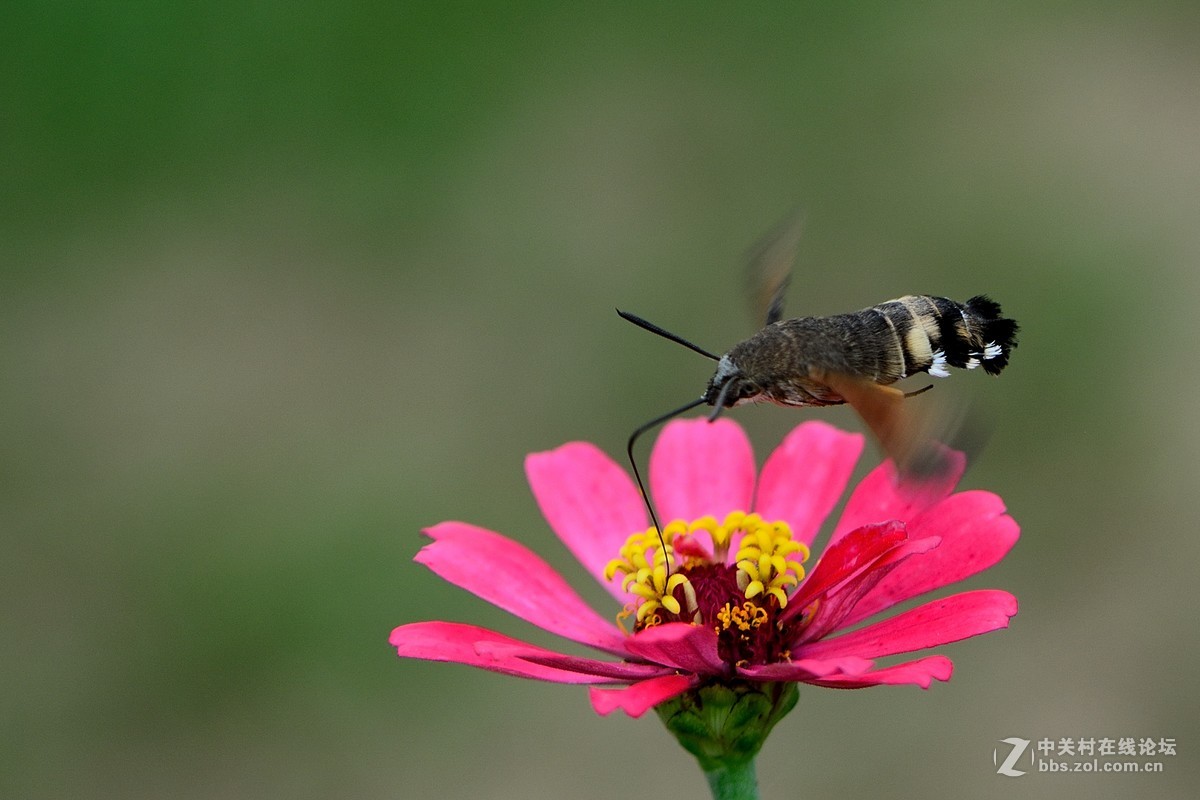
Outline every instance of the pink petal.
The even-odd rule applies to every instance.
[[[625,653],[625,636],[611,623],[603,619],[584,602],[557,572],[527,548],[499,534],[461,522],[444,522],[423,531],[435,541],[419,551],[414,560],[425,565],[442,578],[543,629],[580,643],[620,655]]]
[[[936,503],[949,494],[960,480],[966,465],[965,455],[950,450],[949,470],[921,484],[898,484],[895,469],[891,461],[885,461],[869,473],[853,491],[831,538],[831,544],[850,532],[864,525],[892,520],[910,521],[922,510]]]
[[[668,675],[642,681],[618,690],[589,689],[589,696],[595,711],[601,715],[606,715],[619,708],[623,710],[631,717],[637,718],[656,705],[679,695],[688,690],[692,683],[692,679],[683,675]]]
[[[873,661],[855,656],[847,656],[828,659],[804,658],[787,662],[780,662],[738,669],[738,674],[752,680],[761,681],[786,681],[809,682],[822,678],[860,675],[867,672],[873,665]]]
[[[445,622],[421,622],[401,626],[393,630],[389,638],[390,644],[396,648],[399,656],[435,661],[459,663],[509,675],[558,683],[572,684],[606,682],[595,675],[554,668],[533,663],[516,654],[521,652],[527,656],[537,651],[553,656],[552,651],[541,649],[486,629],[464,624]]]
[[[546,667],[588,675],[596,679],[609,679],[622,682],[631,682],[674,673],[673,669],[658,665],[627,662],[611,662],[557,653],[522,644],[489,643],[476,643],[476,652],[503,659],[516,658]]]
[[[684,560],[691,558],[701,559],[707,561],[712,561],[714,557],[711,536],[704,530],[697,533],[687,533],[676,536],[672,541],[672,546],[677,557]],[[698,537],[703,536],[703,541]]]
[[[953,665],[950,659],[939,655],[934,655],[912,661],[880,669],[857,676],[837,677],[812,681],[816,684],[833,688],[861,688],[878,685],[892,685],[913,684],[927,690],[934,679],[945,682],[949,680],[953,671]]]
[[[750,443],[741,427],[731,420],[722,418],[710,423],[705,419],[677,420],[668,424],[655,443],[649,462],[651,491],[663,526],[676,519],[692,520],[709,514],[720,521],[732,510],[750,511],[755,481],[755,463]]]
[[[902,522],[892,521],[881,525],[868,525],[854,531],[831,545],[817,563],[812,572],[799,586],[781,617],[784,623],[801,615],[816,601],[815,613],[805,626],[794,632],[793,647],[823,637],[842,625],[844,619],[861,599],[890,571],[904,559],[938,546],[939,541],[936,537],[914,540],[909,537]]]
[[[859,604],[847,620],[847,625],[910,598],[960,581],[997,563],[1008,553],[1019,537],[1019,528],[1013,519],[1005,514],[1004,502],[991,492],[970,491],[954,494],[918,515],[909,526],[911,537],[937,535],[943,542],[935,550],[910,560],[883,579]]]
[[[938,646],[1005,627],[1017,611],[1017,600],[1009,593],[997,590],[980,590],[959,594],[933,601],[877,623],[837,637],[806,644],[799,651],[804,658],[834,658],[854,655],[864,658],[875,658]]]
[[[530,454],[526,459],[525,468],[532,491],[548,523],[585,568],[615,597],[623,604],[628,598],[618,582],[604,581],[604,568],[618,553],[630,534],[648,529],[647,514],[636,486],[626,472],[595,446],[588,443],[567,443],[553,451]]]
[[[650,627],[638,632],[625,641],[628,652],[653,662],[700,675],[718,675],[727,672],[727,666],[718,654],[717,635],[711,627],[676,622]]]
[[[765,520],[782,520],[790,523],[795,540],[810,544],[830,511],[841,497],[863,447],[863,435],[844,432],[820,421],[809,421],[797,426],[771,455],[764,466],[760,478],[754,508]]]
[[[782,617],[784,621],[799,614],[814,600],[826,594],[872,564],[886,553],[908,540],[904,524],[893,521],[884,524],[864,526],[829,546],[789,600],[789,604]]]
[[[846,625],[846,619],[856,607],[887,575],[912,556],[926,552],[938,546],[940,542],[935,536],[914,540],[909,538],[882,554],[863,569],[858,570],[847,580],[820,597],[814,613],[804,629],[799,631],[793,646],[819,639]]]

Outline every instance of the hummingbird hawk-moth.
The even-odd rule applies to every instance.
[[[1016,344],[1017,322],[1003,316],[1000,305],[983,294],[962,302],[930,295],[910,295],[847,314],[783,319],[783,299],[799,239],[800,218],[792,216],[752,249],[747,263],[760,310],[765,308],[764,328],[719,356],[633,314],[618,309],[619,316],[647,330],[685,346],[718,363],[700,398],[642,425],[630,437],[627,450],[639,485],[641,481],[632,452],[635,440],[648,429],[700,405],[714,406],[708,420],[713,421],[725,409],[748,403],[766,402],[794,407],[848,404],[856,411],[904,476],[919,476],[937,468],[937,442],[928,437],[928,427],[904,400],[932,387],[906,393],[891,384],[919,373],[946,378],[950,367],[973,369],[979,367],[993,376],[1003,371]]]

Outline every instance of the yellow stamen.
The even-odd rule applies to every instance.
[[[747,599],[763,595],[773,596],[781,608],[786,606],[788,598],[786,589],[798,584],[805,574],[803,564],[810,556],[809,550],[804,544],[793,540],[790,528],[785,522],[764,523],[758,515],[751,515],[742,522],[745,532],[735,557],[738,569],[738,584]]]
[[[747,602],[736,613],[749,619],[754,609],[759,609],[764,620],[767,612],[749,600],[759,597],[773,597],[779,609],[787,605],[787,590],[797,585],[804,575],[804,563],[809,557],[809,549],[803,544],[793,540],[790,528],[785,522],[765,522],[759,514],[732,511],[721,522],[709,515],[692,521],[674,520],[664,527],[661,541],[655,527],[632,534],[620,549],[619,557],[606,564],[605,578],[612,581],[620,574],[621,588],[635,597],[631,610],[622,613],[621,621],[634,613],[638,626],[657,625],[670,618],[699,620],[696,590],[685,573],[706,561],[692,556],[679,572],[673,543],[677,537],[706,531],[713,544],[713,561],[719,564],[729,563],[729,553],[736,537],[741,536],[733,560],[737,567],[736,582]],[[731,615],[722,624],[746,630]],[[682,592],[682,599],[675,597],[677,589]],[[668,557],[672,569],[668,578]],[[663,617],[660,611],[672,616]]]
[[[619,558],[614,559],[607,564],[604,572],[606,580],[612,580],[617,573],[624,573],[623,586],[629,581],[630,576],[636,576],[635,580],[642,580],[641,572],[646,571],[653,571],[656,567],[665,566],[667,554],[663,550],[656,528],[651,527],[644,532],[632,534],[619,551]],[[669,542],[681,531],[673,530],[674,522],[665,529],[663,537],[667,544],[667,551],[674,553]],[[651,555],[646,555],[649,550]]]

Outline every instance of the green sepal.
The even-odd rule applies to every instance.
[[[798,684],[791,682],[769,683],[736,682],[729,684],[715,684],[699,687],[658,705],[655,710],[667,728],[688,752],[693,754],[706,774],[739,768],[752,762],[775,724],[794,708],[799,698]]]

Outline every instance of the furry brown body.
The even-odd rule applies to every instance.
[[[941,378],[950,374],[946,367],[980,368],[997,375],[1007,363],[1010,351],[1015,346],[1016,322],[1002,317],[1000,306],[983,295],[961,303],[941,297],[910,295],[856,312],[824,317],[805,317],[773,322],[723,355],[703,395],[704,402],[719,408],[764,401],[787,406],[822,406],[848,402],[842,390],[845,377],[885,386],[922,371]]]

